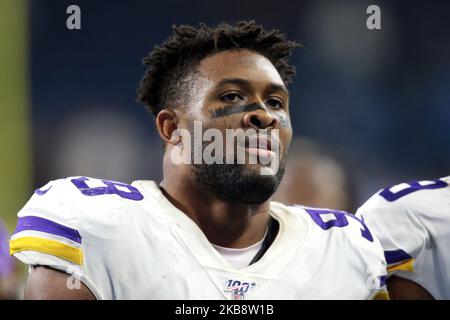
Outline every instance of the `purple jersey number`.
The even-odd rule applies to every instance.
[[[428,181],[424,185],[425,181],[414,181],[406,184],[405,188],[403,188],[397,191],[392,191],[393,186],[384,189],[378,194],[388,201],[392,202],[401,198],[413,192],[421,190],[430,189],[435,189],[444,188],[448,186],[448,184],[441,180],[434,180]]]
[[[124,183],[116,182],[105,180],[100,180],[106,185],[99,187],[89,187],[86,182],[90,180],[89,178],[85,177],[81,177],[72,179],[71,181],[80,191],[83,195],[90,196],[108,195],[115,194],[123,198],[131,200],[138,201],[143,199],[143,195],[138,191],[138,189],[130,185]],[[128,191],[120,190],[122,189],[126,189]],[[120,187],[121,189],[117,188]]]
[[[371,242],[373,242],[373,237],[369,230],[362,220],[351,214],[343,212],[333,210],[321,209],[317,209],[305,208],[306,212],[308,212],[314,222],[324,230],[327,230],[333,227],[346,227],[349,223],[348,217],[356,220],[360,223],[363,228],[359,230],[361,230],[361,235],[366,239]],[[334,215],[334,219],[329,219],[325,222],[322,217],[324,215]]]

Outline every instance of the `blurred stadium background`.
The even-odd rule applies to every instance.
[[[292,59],[297,68],[297,78],[291,86],[291,117],[297,141],[311,140],[337,165],[348,180],[351,203],[344,204],[346,209],[353,210],[381,187],[405,180],[437,177],[450,174],[450,22],[448,18],[450,3],[442,1],[324,1],[245,0],[195,1],[167,0],[162,1],[34,0],[0,0],[0,215],[9,230],[13,230],[16,213],[36,188],[53,179],[75,175],[85,175],[129,182],[135,179],[161,179],[161,145],[154,129],[153,120],[135,100],[135,91],[144,71],[141,60],[152,48],[170,35],[172,24],[192,24],[253,19],[267,27],[276,27],[305,46],[296,52]],[[371,3],[381,7],[382,30],[367,30],[366,25],[366,9]],[[82,30],[71,31],[66,28],[66,8],[72,4],[80,5]]]

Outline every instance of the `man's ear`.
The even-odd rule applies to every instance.
[[[176,112],[170,109],[162,109],[156,117],[156,127],[159,134],[162,140],[166,143],[176,145],[180,140],[180,136],[175,134],[175,132],[178,128],[178,116]]]

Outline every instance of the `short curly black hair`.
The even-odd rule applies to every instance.
[[[155,116],[170,103],[172,107],[176,107],[183,97],[186,102],[186,96],[190,96],[190,90],[193,86],[192,76],[196,73],[199,63],[208,56],[222,51],[236,49],[246,49],[260,54],[267,58],[275,67],[286,85],[290,82],[295,74],[295,67],[287,62],[294,48],[300,46],[297,42],[286,40],[285,36],[277,29],[268,31],[253,21],[241,21],[234,24],[223,22],[214,27],[209,27],[204,24],[200,24],[196,27],[187,25],[173,26],[173,35],[160,46],[156,46],[143,61],[148,67],[137,91],[139,101],[145,104],[148,110]]]

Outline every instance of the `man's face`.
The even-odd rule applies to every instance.
[[[292,130],[289,117],[289,95],[279,74],[271,62],[261,55],[245,50],[219,52],[202,60],[198,68],[198,77],[190,103],[184,110],[180,125],[193,133],[194,121],[201,122],[203,133],[212,128],[221,131],[223,139],[223,164],[193,163],[193,170],[199,183],[225,200],[248,203],[260,203],[268,199],[276,190],[283,176],[286,153],[292,137]],[[232,165],[227,160],[227,150],[227,131],[237,129],[249,134],[251,138],[235,150]],[[245,164],[236,164],[239,151],[245,152]],[[250,155],[260,159],[271,159],[271,162],[265,161],[250,162]],[[210,142],[203,141],[200,145],[203,151]],[[260,174],[263,166],[270,174]],[[232,139],[233,145],[238,144],[238,139]],[[270,141],[265,148],[265,137]],[[273,167],[274,156],[278,165]]]

